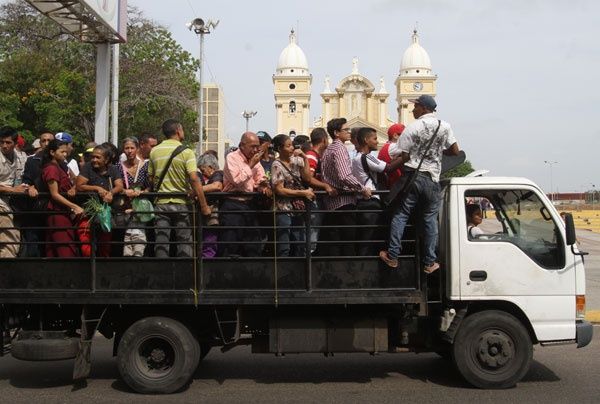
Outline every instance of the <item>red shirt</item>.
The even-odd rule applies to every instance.
[[[46,184],[50,181],[56,181],[58,185],[58,191],[62,193],[63,192],[67,192],[72,186],[72,184],[68,174],[60,167],[57,164],[51,163],[44,166],[42,172],[42,179]],[[50,198],[48,205],[48,209],[58,211],[65,210],[66,207]]]
[[[390,142],[387,142],[382,148],[379,153],[378,156],[379,159],[389,164],[392,160],[392,159],[389,153]],[[387,183],[388,189],[391,189],[392,185],[399,179],[402,174],[400,169],[397,169],[388,173],[387,178]]]
[[[309,170],[312,176],[318,179],[320,179],[320,169],[318,172],[319,166],[320,157],[317,152],[313,150],[310,150],[305,153],[307,157],[309,164]]]

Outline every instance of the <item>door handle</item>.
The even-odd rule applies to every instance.
[[[469,274],[469,279],[472,281],[485,281],[487,278],[487,273],[486,271],[482,271],[479,270],[475,271],[471,271]]]

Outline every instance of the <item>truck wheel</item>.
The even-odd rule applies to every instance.
[[[117,352],[118,367],[122,378],[132,389],[140,393],[158,393],[167,394],[179,390],[189,382],[199,363],[200,351],[198,342],[187,327],[174,319],[163,317],[149,317],[138,321],[127,329],[120,340]]]
[[[502,389],[514,386],[528,371],[532,358],[532,344],[529,334],[521,322],[511,315],[502,311],[490,310],[476,313],[464,319],[456,335],[453,347],[453,356],[457,368],[466,381],[478,388],[489,389]]]

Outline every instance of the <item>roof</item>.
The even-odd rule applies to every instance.
[[[416,29],[413,32],[411,45],[406,50],[402,58],[400,69],[400,76],[433,76],[431,69],[431,63],[429,55],[419,43],[419,39]]]
[[[281,76],[309,76],[308,63],[305,55],[301,48],[296,44],[296,33],[292,30],[289,36],[289,44],[281,53],[278,62],[276,75]]]
[[[454,177],[449,180],[452,185],[520,185],[527,185],[539,188],[534,182],[526,178],[520,177],[500,177],[485,176],[481,177]]]

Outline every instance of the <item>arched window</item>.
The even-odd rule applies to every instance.
[[[291,113],[295,113],[296,111],[296,105],[295,101],[290,101],[289,106],[289,112]]]

